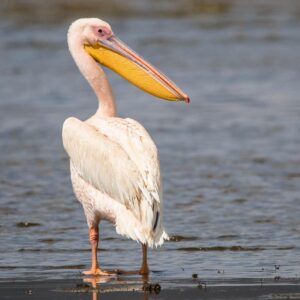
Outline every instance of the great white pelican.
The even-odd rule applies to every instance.
[[[99,64],[108,67],[139,88],[157,97],[173,101],[182,101],[189,102],[189,97],[185,94],[167,77],[116,37],[108,23],[96,18],[77,19],[68,29],[68,44],[70,52],[79,69],[94,91],[99,102],[99,107],[95,114],[84,121],[71,117],[65,120],[62,131],[63,145],[70,159],[70,165],[71,177],[74,193],[83,206],[89,229],[89,235],[92,251],[92,262],[91,269],[83,273],[87,275],[110,275],[115,272],[104,271],[100,268],[97,258],[97,253],[99,238],[99,223],[102,219],[114,223],[117,233],[137,241],[142,244],[143,256],[141,268],[136,272],[140,274],[149,274],[147,259],[147,247],[159,246],[168,238],[163,225],[163,204],[161,186],[159,160],[156,146],[143,126],[131,118],[118,118],[115,101],[108,79]]]

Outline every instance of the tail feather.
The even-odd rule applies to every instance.
[[[169,239],[169,238],[164,228],[162,221],[162,213],[158,210],[153,210],[156,212],[153,214],[154,218],[151,218],[153,221],[149,227],[147,223],[142,222],[136,218],[128,211],[127,211],[130,216],[126,214],[119,214],[116,219],[116,231],[117,233],[137,241],[143,244],[147,244],[150,248],[161,246],[164,242],[164,241]]]

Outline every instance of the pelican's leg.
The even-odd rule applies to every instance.
[[[132,275],[134,274],[147,275],[149,274],[149,271],[147,259],[147,245],[143,244],[142,245],[142,253],[143,255],[142,260],[142,264],[140,269],[135,271],[126,271],[118,269],[117,272],[117,274]]]
[[[144,275],[150,274],[149,273],[149,269],[147,259],[147,246],[146,244],[142,244],[142,250],[143,254],[142,263],[139,273],[139,274]]]
[[[97,257],[97,253],[99,238],[99,230],[98,225],[94,227],[92,227],[90,228],[89,233],[89,237],[91,245],[92,251],[92,265],[90,270],[82,272],[84,273],[82,274],[89,275],[112,275],[116,273],[101,270],[99,266]]]

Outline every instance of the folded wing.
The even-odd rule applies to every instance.
[[[97,189],[113,198],[121,203],[131,210],[135,217],[139,220],[150,230],[156,227],[161,206],[161,199],[159,165],[156,147],[145,129],[136,121],[129,119],[112,118],[104,119],[91,119],[86,122],[83,122],[75,118],[70,118],[65,121],[63,128],[63,140],[64,146],[71,160],[73,165],[82,178]]]

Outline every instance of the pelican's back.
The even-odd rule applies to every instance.
[[[117,201],[131,211],[133,215],[142,224],[150,238],[149,246],[160,245],[167,236],[164,231],[162,221],[162,203],[160,179],[159,162],[156,147],[146,130],[137,122],[131,119],[109,118],[97,118],[93,117],[85,122],[83,122],[75,118],[68,118],[65,122],[63,128],[63,140],[64,146],[71,160],[72,164],[81,178],[102,193]]]

